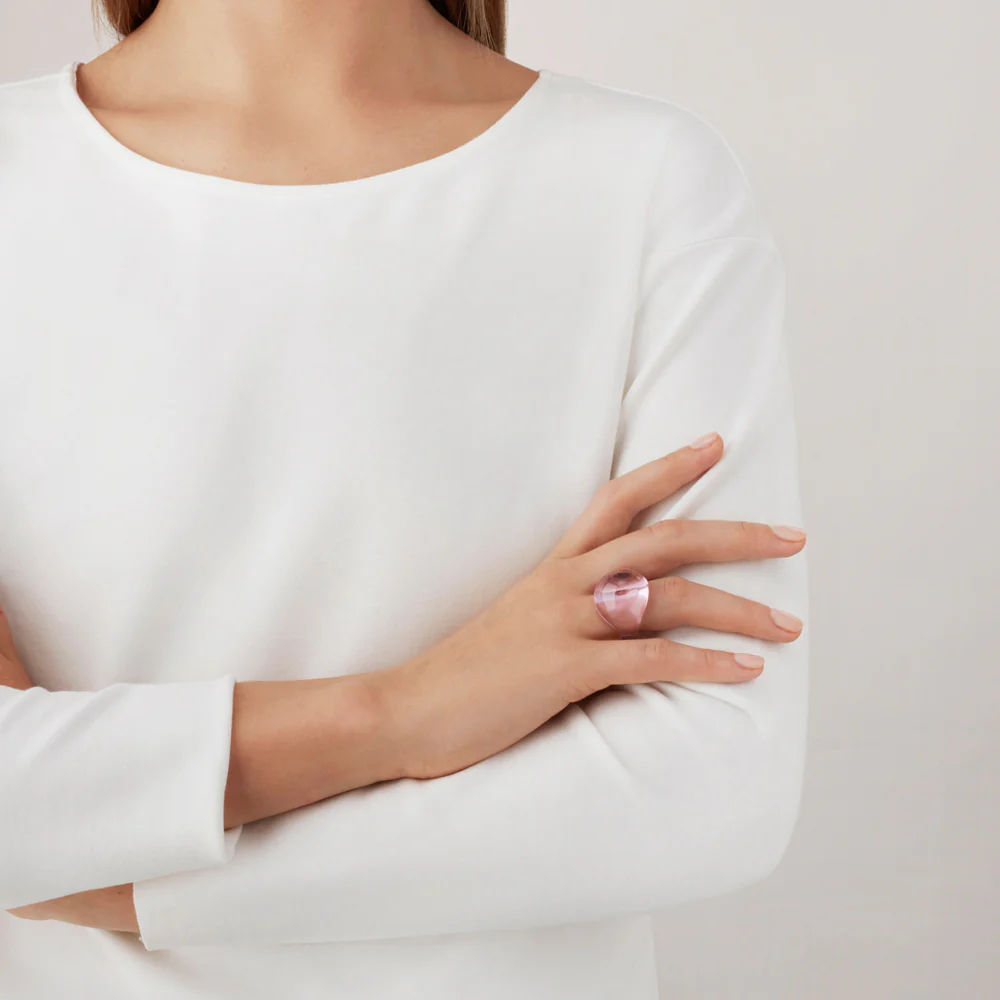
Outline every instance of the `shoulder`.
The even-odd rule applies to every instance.
[[[64,128],[64,111],[61,94],[66,68],[47,74],[0,84],[0,171],[27,156],[29,157],[48,148],[47,138],[55,138]]]
[[[666,98],[605,84],[583,77],[547,71],[552,91],[552,108],[556,129],[589,134],[593,155],[606,164],[636,176],[635,164],[645,177],[650,225],[668,227],[679,243],[694,242],[724,235],[765,236],[766,232],[744,164],[727,138],[713,122],[691,109]]]
[[[0,220],[0,259],[8,273],[11,260],[17,260],[18,247],[38,238],[40,220],[53,218],[65,210],[65,199],[71,197],[79,159],[62,87],[66,85],[68,68],[54,72],[0,84]]]
[[[58,108],[59,98],[59,91],[66,69],[64,68],[53,72],[0,84],[0,121],[11,126],[25,120],[49,113]]]

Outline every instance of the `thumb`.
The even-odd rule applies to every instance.
[[[0,606],[0,654],[10,659],[17,660],[18,656],[14,643],[7,616]]]
[[[20,661],[13,639],[6,614],[0,609],[0,685],[25,690],[34,686],[30,677]]]

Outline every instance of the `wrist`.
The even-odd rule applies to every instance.
[[[350,790],[400,776],[391,728],[386,722],[380,686],[363,673],[341,677],[283,681],[258,681],[236,682],[230,760],[225,799],[224,824],[226,829],[293,810]]]
[[[419,656],[399,664],[364,675],[372,705],[371,710],[378,733],[376,742],[379,746],[384,770],[394,778],[425,778],[429,776],[421,762],[427,755],[433,742],[430,736],[441,729],[431,721],[432,712],[426,698],[427,685],[426,664]]]
[[[395,720],[396,698],[394,669],[382,669],[376,671],[329,679],[329,686],[325,692],[330,740],[329,759],[334,765],[332,779],[335,789],[325,791],[323,797],[405,776],[404,761]]]

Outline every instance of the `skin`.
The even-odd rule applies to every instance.
[[[512,745],[569,705],[611,685],[660,681],[746,682],[762,673],[763,659],[685,645],[650,633],[689,624],[779,642],[795,641],[802,624],[787,612],[672,575],[685,564],[788,557],[802,550],[806,537],[799,529],[746,522],[667,519],[630,532],[629,525],[645,509],[701,476],[722,458],[723,441],[713,434],[707,444],[680,449],[606,483],[550,553],[526,576],[466,624],[420,655],[393,667],[330,681],[275,682],[278,692],[304,691],[298,715],[282,697],[260,699],[255,692],[276,690],[266,682],[236,683],[252,699],[234,698],[233,761],[227,793],[227,811],[231,809],[232,789],[240,789],[240,819],[279,812],[272,797],[303,787],[293,762],[297,753],[322,772],[332,772],[340,791],[398,777],[429,779],[463,769]],[[75,894],[11,910],[14,915],[139,933],[129,884]],[[627,564],[650,579],[649,600],[639,636],[624,640],[595,613],[592,587],[604,574]],[[0,632],[0,681],[27,689],[32,683],[19,659],[5,617]],[[270,718],[294,733],[317,731],[318,737],[276,750]],[[316,752],[324,732],[335,732],[341,755]],[[360,727],[349,722],[359,705],[367,722]],[[232,780],[241,771],[256,777]]]
[[[315,184],[357,179],[428,159],[465,143],[502,117],[537,78],[537,73],[480,45],[436,13],[427,0],[336,0],[322,3],[297,0],[160,0],[151,17],[117,45],[78,69],[78,93],[96,119],[119,141],[145,157],[182,169],[263,184]]]
[[[717,435],[655,460],[605,484],[550,553],[508,592],[447,638],[407,662],[366,674],[298,681],[238,682],[235,686],[230,768],[225,797],[225,828],[279,814],[355,788],[401,777],[432,778],[463,769],[517,742],[570,704],[612,685],[658,681],[746,682],[760,675],[764,663],[741,664],[730,651],[698,649],[645,633],[691,625],[778,642],[795,641],[802,625],[789,613],[684,580],[675,571],[691,563],[789,557],[804,548],[805,533],[744,522],[666,520],[632,532],[629,527],[641,512],[702,475],[723,457],[723,441]],[[434,12],[426,0],[339,0],[322,4],[283,0],[163,0],[142,28],[78,71],[79,95],[112,136],[141,155],[183,169],[265,184],[329,183],[368,176],[441,154],[483,132],[515,103],[536,78],[535,72],[481,47]],[[60,921],[135,934],[139,932],[130,883],[82,892],[9,910],[21,918]],[[601,576],[626,565],[650,578],[650,596],[640,637],[623,640],[595,613],[592,591]],[[34,685],[17,652],[6,616],[0,613],[0,684],[25,689]]]

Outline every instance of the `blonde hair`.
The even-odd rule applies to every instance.
[[[506,0],[429,0],[432,6],[442,15],[476,41],[500,54],[504,54],[506,43]],[[135,30],[152,14],[158,0],[91,0],[95,19],[104,21],[119,38],[123,38]]]

